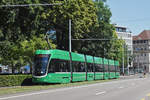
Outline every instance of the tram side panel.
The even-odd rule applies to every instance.
[[[85,63],[85,59],[84,55],[76,53],[71,52],[73,53],[71,53],[72,61],[72,73],[73,71],[72,75],[73,77],[72,78],[72,82],[79,81],[85,81],[86,79],[86,70]]]
[[[110,58],[109,63],[109,78],[112,79],[116,78],[116,73],[115,69],[114,60],[111,60]]]
[[[109,69],[108,60],[104,58],[103,61],[104,59],[104,78],[105,80],[109,79]]]
[[[87,76],[87,80],[90,81],[90,80],[94,80],[94,63],[93,56],[86,55],[85,57],[86,61],[86,66]]]
[[[42,76],[34,75],[33,76],[33,82],[40,83],[67,83],[71,82],[71,73],[72,71],[72,82],[89,80],[100,79],[104,79],[115,78],[113,77],[119,78],[120,75],[118,69],[119,71],[119,63],[117,60],[115,63],[117,72],[116,70],[115,74],[115,76],[113,71],[109,73],[109,70],[108,59],[103,59],[103,61],[102,62],[102,58],[98,57],[86,56],[87,57],[87,61],[85,60],[85,56],[81,54],[75,53],[71,53],[72,61],[72,70],[71,72],[70,66],[70,57],[69,52],[60,50],[42,50],[36,54],[37,56],[38,54],[40,58],[43,54],[50,55],[49,60],[50,61],[47,67],[44,63],[38,62],[39,64],[37,65],[44,65],[45,67],[42,67],[41,71],[38,69],[33,69],[35,70],[41,73],[41,74],[43,73],[42,70],[44,68],[45,71],[43,75]],[[47,61],[47,58],[41,58],[39,59],[46,59]],[[41,55],[40,53],[41,51]],[[48,61],[47,62],[48,64]]]
[[[116,76],[115,74],[116,78],[119,78],[120,76],[120,72],[119,65],[119,61],[115,61],[116,74]]]

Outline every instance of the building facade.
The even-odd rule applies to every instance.
[[[117,34],[119,39],[123,39],[124,40],[126,45],[127,45],[128,51],[129,51],[133,52],[132,41],[132,35],[131,31],[129,31],[127,27],[117,26],[115,26]]]
[[[10,68],[9,70],[8,66],[4,66],[0,64],[0,74],[6,73],[10,73]]]
[[[127,46],[127,52],[126,50],[127,54],[126,52],[127,56],[127,63],[128,61],[127,67],[126,65],[125,67],[123,62],[122,67],[121,72],[124,73],[129,73],[129,70],[133,65],[132,61],[129,65],[129,58],[132,54],[133,56],[133,50],[132,39],[132,35],[131,31],[129,31],[127,27],[117,26],[115,24],[116,32],[117,34],[119,39],[121,39],[125,41],[125,44],[123,44]],[[125,54],[123,57],[124,59]]]
[[[150,30],[144,30],[144,31],[139,34],[140,35],[134,36],[133,37],[133,56],[134,54],[133,66],[137,73],[138,72],[150,72]]]

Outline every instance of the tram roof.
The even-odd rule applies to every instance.
[[[72,61],[78,61],[85,62],[85,59],[83,54],[80,54],[72,52],[71,54],[72,58]]]
[[[51,58],[62,59],[66,60],[70,60],[69,53],[69,52],[62,50],[54,49],[52,50],[36,50],[35,54],[51,54]]]
[[[100,57],[94,57],[95,63],[99,64],[103,64],[102,58]]]
[[[115,65],[114,62],[114,60],[109,59],[109,65]]]
[[[93,56],[87,55],[86,54],[86,59],[88,63],[93,63]]]
[[[119,61],[115,60],[115,65],[118,66],[119,66]]]
[[[55,49],[51,50],[36,50],[35,54],[52,54],[52,56],[50,57],[58,59],[70,60],[69,52],[67,51]],[[98,57],[94,57],[95,63],[99,64],[103,64],[103,60],[104,60],[104,64],[114,65],[119,66],[119,61],[109,59]],[[71,52],[73,62],[74,61],[78,61],[85,62],[85,59],[83,54],[82,54]],[[89,63],[93,63],[94,61],[93,60],[93,56],[87,55],[86,56],[87,62]]]
[[[104,63],[104,64],[108,65],[108,59],[104,58],[103,57]]]

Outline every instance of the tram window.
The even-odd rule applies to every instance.
[[[116,72],[120,72],[119,66],[115,66],[116,68]]]
[[[95,72],[103,72],[103,65],[101,64],[95,64]]]
[[[49,68],[48,70],[49,74],[51,72],[70,72],[69,61],[57,59],[52,59],[50,62]]]
[[[113,72],[116,72],[116,68],[117,67],[113,66]]]
[[[91,63],[87,63],[87,71],[89,72],[93,72],[93,64]]]
[[[73,72],[85,72],[85,64],[83,62],[79,62],[73,61],[72,64],[73,68]]]
[[[107,72],[109,71],[109,66],[108,65],[104,65],[104,71]]]
[[[115,66],[111,65],[109,67],[110,72],[115,72]]]

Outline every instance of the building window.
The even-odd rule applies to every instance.
[[[143,48],[140,49],[143,50]]]
[[[147,43],[148,43],[148,40],[145,40],[142,42]]]
[[[128,34],[128,37],[131,37],[131,34]]]
[[[143,43],[143,40],[139,40],[140,43]]]
[[[133,44],[136,44],[136,41],[134,39]]]
[[[136,51],[139,51],[140,49],[141,48],[136,48]]]
[[[126,28],[121,28],[117,27],[116,30],[118,32],[126,32]]]

